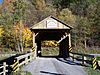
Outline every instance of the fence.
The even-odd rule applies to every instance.
[[[12,64],[11,66],[13,70],[13,72],[15,72],[19,70],[19,67],[25,64],[29,64],[27,63],[29,62],[33,59],[34,55],[33,57],[34,53],[33,51],[32,53],[30,53],[23,55],[20,56],[15,58],[13,66]]]
[[[2,66],[1,64],[0,67],[0,71],[1,69],[0,74],[1,75],[6,75],[6,74],[8,71],[6,67],[8,66],[5,61]]]
[[[92,68],[95,70],[97,67],[97,61],[95,56],[94,55],[84,54],[78,53],[70,52],[70,58],[71,56],[74,62],[75,59],[78,60],[82,61],[83,66],[85,63],[92,64]]]
[[[0,54],[0,57],[8,57],[15,56],[17,54]]]

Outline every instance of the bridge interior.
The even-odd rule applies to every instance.
[[[50,56],[53,57],[63,57],[64,58],[69,57],[69,36],[68,36],[62,40],[60,39],[69,34],[69,30],[59,29],[48,29],[50,30],[46,29],[37,29],[33,31],[35,32],[33,33],[37,34],[35,37],[35,42],[37,46],[37,51],[36,52],[37,56],[42,57],[41,50],[41,42],[47,40],[53,40],[57,41],[61,40],[58,47],[59,47],[59,55],[57,56]],[[49,55],[48,57],[50,57]]]

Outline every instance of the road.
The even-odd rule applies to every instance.
[[[65,60],[62,58],[57,59],[59,58],[39,58],[35,59],[34,61],[32,61],[27,65],[22,68],[24,69],[22,70],[27,71],[32,73],[32,75],[87,75],[87,74],[84,70],[82,66],[79,65],[68,60]]]

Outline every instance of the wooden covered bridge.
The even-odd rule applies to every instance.
[[[12,63],[14,64],[9,65],[9,68],[11,68],[11,69],[5,68],[8,66],[4,61],[4,63],[0,68],[2,68],[3,71],[0,71],[0,74],[6,75],[7,73],[11,74],[9,73],[14,72],[20,71],[20,67],[23,65],[24,65],[26,66],[23,67],[23,71],[27,71],[31,73],[33,75],[86,75],[88,74],[84,71],[83,66],[79,66],[81,65],[85,65],[85,63],[91,64],[93,69],[95,70],[97,67],[97,61],[94,55],[84,54],[76,53],[69,51],[71,47],[71,39],[70,30],[73,28],[68,25],[64,23],[58,19],[52,16],[50,16],[40,22],[31,27],[31,31],[33,32],[33,46],[35,51],[33,51],[33,52],[18,56],[13,58],[14,61]],[[42,48],[41,42],[45,40],[54,40],[58,42],[55,44],[60,44],[58,45],[59,49],[59,55],[57,57],[59,58],[48,58],[48,59],[41,57],[43,58],[39,58],[35,59],[35,57],[40,56],[41,56],[41,46]],[[75,60],[76,58],[77,60],[77,56],[80,57],[81,57],[81,61]],[[85,59],[85,57],[88,57],[88,59]],[[72,58],[67,58],[67,57],[71,57]],[[90,61],[90,63],[88,62],[86,61]],[[28,64],[26,65],[25,64]]]
[[[31,27],[31,30],[33,34],[33,47],[34,47],[38,48],[35,50],[35,55],[38,56],[38,51],[42,52],[41,51],[41,42],[45,40],[53,40],[57,41],[57,45],[59,42],[59,57],[65,57],[63,58],[69,57],[69,49],[71,46],[71,39],[70,30],[73,28],[71,27],[58,19],[52,16],[50,16],[40,22],[36,24]]]

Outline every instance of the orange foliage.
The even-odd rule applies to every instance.
[[[30,27],[28,27],[22,23],[18,22],[17,21],[15,28],[15,34],[17,34],[17,39],[20,35],[19,36],[21,30],[22,32],[22,37],[25,48],[26,47],[30,46],[30,41],[32,41],[32,33],[30,29],[28,28]],[[21,24],[21,25],[20,26],[20,24]]]

